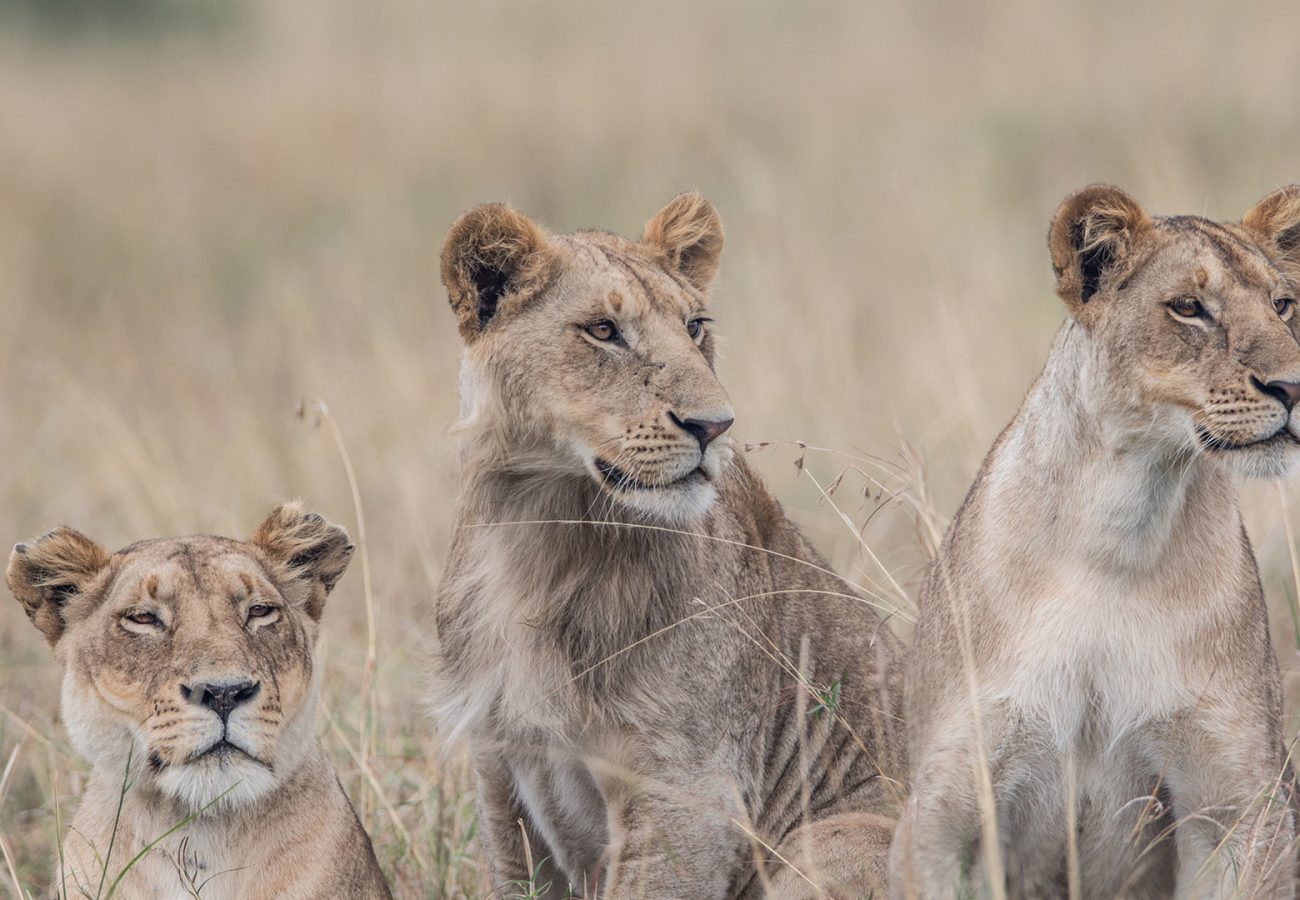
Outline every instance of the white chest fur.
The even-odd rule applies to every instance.
[[[123,875],[116,893],[161,898],[165,900],[187,900],[200,895],[206,900],[229,900],[246,895],[249,860],[239,858],[229,851],[229,839],[212,833],[201,825],[193,824],[161,840],[123,873],[123,869],[145,841],[141,837],[127,850],[118,845],[112,855],[104,885],[106,892],[118,876]],[[93,892],[101,877],[102,863],[93,852],[85,853],[79,842],[72,841],[61,878],[66,882],[69,896],[87,888]],[[167,830],[160,827],[159,835]]]
[[[1070,749],[1086,729],[1110,743],[1146,723],[1165,718],[1194,703],[1195,697],[1180,659],[1179,624],[1170,621],[1167,605],[1126,581],[1091,572],[1062,572],[1055,591],[1031,604],[1005,667],[990,686],[991,699],[1006,701],[1020,717],[1043,724],[1058,749]]]

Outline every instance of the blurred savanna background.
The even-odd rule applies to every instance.
[[[632,235],[676,192],[698,188],[719,206],[729,235],[714,301],[722,375],[737,411],[736,433],[793,516],[849,578],[912,593],[929,548],[1043,360],[1063,311],[1054,296],[1043,236],[1055,204],[1070,190],[1098,179],[1125,186],[1152,211],[1236,219],[1268,190],[1300,178],[1300,4],[1266,3],[809,2],[457,3],[408,0],[0,0],[0,540],[10,543],[68,523],[114,549],[140,537],[197,532],[246,536],[276,501],[297,496],[365,540],[329,606],[320,649],[327,667],[321,729],[399,897],[482,897],[490,890],[478,852],[469,772],[460,750],[445,751],[420,705],[432,596],[448,546],[458,478],[447,428],[457,417],[458,340],[437,273],[437,245],[456,214],[481,201],[506,200],[555,230],[597,227]],[[59,669],[7,590],[0,611],[0,895],[45,896],[56,853],[57,819],[70,820],[86,773],[57,718]],[[1296,731],[1297,628],[1290,521],[1300,528],[1300,489],[1264,483],[1246,488],[1249,529],[1261,559],[1289,701],[1288,735]]]

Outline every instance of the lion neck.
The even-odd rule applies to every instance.
[[[501,639],[524,654],[516,659],[549,660],[557,678],[589,698],[607,696],[624,682],[624,673],[642,664],[638,642],[686,617],[691,600],[716,573],[709,570],[708,561],[717,559],[717,544],[694,536],[714,532],[723,507],[719,501],[703,519],[688,528],[663,526],[632,510],[611,503],[589,477],[547,463],[543,447],[474,437],[463,461],[457,545],[440,593],[439,637],[446,670],[485,684],[484,670],[496,668],[504,650]],[[483,452],[484,447],[513,447],[510,453]]]
[[[709,517],[689,529],[663,525],[613,502],[585,475],[495,469],[481,474],[466,484],[467,502],[462,524],[491,534],[518,584],[535,586],[523,594],[532,602],[526,617],[537,624],[550,624],[570,634],[595,630],[608,633],[611,640],[643,636],[638,632],[665,624],[664,617],[681,604],[681,597],[701,556],[690,531],[709,532]]]
[[[1004,533],[1020,533],[1034,551],[1128,574],[1150,573],[1151,568],[1179,562],[1211,545],[1228,553],[1239,544],[1240,519],[1235,483],[1223,466],[1190,446],[1182,425],[1163,423],[1114,373],[1098,340],[1071,318],[1059,331],[1045,368],[990,457],[986,474],[984,515]]]

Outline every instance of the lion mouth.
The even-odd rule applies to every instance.
[[[1234,442],[1215,436],[1203,427],[1197,426],[1196,431],[1198,439],[1204,448],[1211,451],[1228,452],[1250,449],[1271,447],[1286,444],[1300,444],[1300,440],[1290,432],[1288,425],[1284,425],[1272,434],[1260,439],[1244,442]]]
[[[616,466],[597,457],[594,464],[605,484],[619,490],[651,491],[671,489],[698,480],[709,480],[709,476],[702,467],[697,467],[679,478],[664,483],[650,484],[639,480]]]
[[[228,761],[237,756],[241,756],[260,765],[271,769],[270,765],[245,749],[227,738],[223,738],[206,748],[191,754],[186,760],[186,764],[191,764],[201,761],[211,759],[216,761],[218,765],[225,766]]]
[[[239,755],[270,769],[268,764],[240,746],[224,737],[205,748],[191,753],[180,763],[186,766],[211,759],[223,767],[232,757]],[[148,763],[151,769],[158,772],[171,768],[173,763],[166,761],[158,752],[151,752],[148,756]]]

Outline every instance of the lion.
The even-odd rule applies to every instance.
[[[292,503],[277,507],[246,542],[213,536],[144,540],[111,554],[74,529],[61,527],[14,549],[7,570],[8,584],[63,666],[62,713],[72,744],[93,766],[88,786],[62,847],[56,883],[67,896],[97,896],[104,891],[130,897],[276,898],[390,897],[369,841],[314,730],[320,687],[313,651],[326,599],[354,551],[344,530]]]
[[[984,893],[1000,868],[1010,897],[1291,897],[1293,821],[1285,791],[1281,688],[1257,566],[1238,506],[1239,476],[1284,477],[1300,460],[1300,350],[1296,298],[1300,285],[1300,185],[1268,195],[1238,223],[1218,223],[1194,216],[1152,217],[1118,188],[1093,185],[1066,198],[1051,224],[1048,244],[1066,316],[1043,370],[1014,419],[993,445],[924,582],[907,683],[908,738],[914,783],[893,847],[893,896],[931,899]]]
[[[524,885],[538,896],[704,898],[880,895],[887,887],[888,842],[902,797],[901,662],[899,642],[866,599],[830,570],[731,445],[732,407],[714,372],[714,333],[706,303],[725,237],[717,210],[698,194],[678,196],[649,221],[639,242],[595,231],[555,236],[506,205],[480,205],[455,221],[442,247],[442,275],[464,344],[459,432],[462,486],[454,540],[437,596],[433,706],[448,740],[465,735],[474,762],[483,839],[493,886]]]

